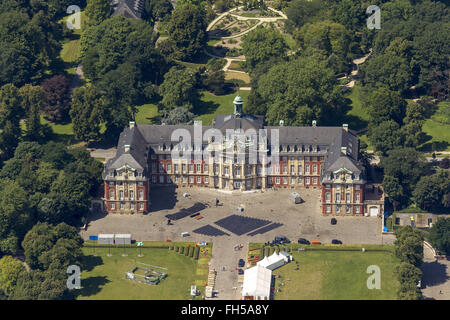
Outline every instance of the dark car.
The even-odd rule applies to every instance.
[[[342,241],[335,239],[333,239],[331,243],[334,244],[342,244]]]
[[[290,241],[287,237],[283,236],[276,236],[273,243],[276,244],[283,244],[290,243]]]
[[[299,244],[305,244],[309,245],[310,244],[310,240],[309,242],[308,240],[303,238],[299,238],[298,241]]]
[[[331,220],[331,224],[334,225],[336,225],[337,221],[335,218],[332,218]]]
[[[245,261],[243,259],[239,259],[238,266],[240,267],[244,267],[245,265]]]
[[[241,269],[238,269],[238,273],[239,275],[243,275],[244,273],[245,272]]]

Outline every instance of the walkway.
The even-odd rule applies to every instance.
[[[434,253],[432,249],[425,245],[424,246],[424,258],[423,263],[421,267],[423,273],[422,278],[422,292],[425,299],[444,300],[450,300],[450,261],[446,260],[438,260],[434,257]]]

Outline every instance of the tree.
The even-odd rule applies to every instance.
[[[70,88],[70,83],[68,78],[63,75],[56,75],[52,77],[43,81],[41,85],[44,91],[46,102],[42,110],[47,120],[58,123],[67,120],[68,115],[70,108],[71,97]]]
[[[345,113],[346,104],[342,94],[342,90],[336,83],[334,72],[326,66],[326,61],[320,56],[315,55],[306,57],[298,57],[286,62],[275,65],[265,74],[261,75],[257,83],[257,89],[251,94],[257,97],[248,100],[261,104],[246,107],[249,111],[257,110],[261,114],[265,114],[267,122],[271,125],[278,125],[280,120],[284,120],[286,125],[310,125],[312,120],[316,120],[322,125],[341,123],[338,115]]]
[[[442,254],[447,255],[450,253],[450,219],[442,217],[440,217],[433,225],[430,230],[429,236],[432,246],[442,253]]]
[[[420,267],[422,263],[423,257],[423,234],[418,229],[414,229],[410,226],[406,226],[395,230],[394,233],[397,239],[394,241],[395,247],[395,254],[402,262],[410,264],[416,267]]]
[[[102,121],[104,113],[104,109],[106,104],[105,98],[100,93],[95,86],[85,86],[75,89],[74,91],[72,103],[72,107],[70,113],[73,123],[73,127],[76,139],[79,139],[84,141],[97,140],[100,138],[100,125]]]
[[[163,20],[167,17],[172,13],[173,7],[170,1],[164,0],[146,0],[144,6],[144,7],[146,18],[152,21],[158,21]]]
[[[450,159],[446,157],[442,159],[439,164],[439,167],[443,169],[449,169],[450,167]]]
[[[40,121],[40,113],[43,108],[45,104],[45,95],[43,89],[39,86],[34,86],[27,84],[19,89],[19,94],[21,98],[22,106],[24,108],[26,116],[26,138],[30,140],[39,140],[44,136],[43,127]]]
[[[371,125],[376,126],[385,121],[394,120],[400,127],[403,123],[403,119],[405,116],[407,105],[406,101],[404,100],[398,92],[392,91],[386,88],[382,87],[372,92],[368,99],[368,104],[369,114],[371,118]]]
[[[183,107],[175,107],[175,108],[165,112],[162,122],[168,125],[186,124],[190,124],[195,116],[193,113],[189,112],[187,108]]]
[[[87,5],[85,11],[86,17],[88,18],[87,23],[88,26],[94,26],[98,25],[104,21],[109,18],[111,10],[110,1],[108,0],[87,0]]]
[[[266,71],[277,62],[282,61],[286,54],[288,47],[284,39],[281,35],[278,30],[261,27],[256,28],[243,37],[242,47],[246,60],[245,64],[248,71],[251,73],[259,66],[263,63],[265,66]]]
[[[18,279],[26,272],[25,268],[23,264],[20,260],[16,259],[11,256],[5,256],[0,259],[0,286],[6,295],[7,296],[12,295],[15,289]]]
[[[308,22],[318,13],[322,6],[322,2],[317,0],[312,1],[304,0],[294,0],[296,1],[291,1],[289,5],[286,10],[286,14],[288,18],[288,24],[292,29],[292,27],[301,28],[304,24]]]
[[[434,208],[441,207],[444,203],[444,198],[450,191],[450,174],[446,171],[442,170],[433,175],[429,176],[425,176],[421,177],[414,189],[412,194],[413,194],[415,202],[420,208],[427,210]]]
[[[186,5],[177,5],[172,14],[167,30],[169,34],[169,39],[174,43],[174,56],[178,59],[190,61],[191,60],[202,51],[207,41],[207,34],[206,32],[207,24],[204,10],[198,6]]]
[[[413,284],[417,285],[421,279],[422,275],[422,274],[421,270],[413,265],[408,263],[403,262],[396,266],[395,272],[400,283],[400,286],[408,286],[409,284]]]
[[[197,87],[197,75],[190,70],[185,68],[172,67],[168,73],[164,77],[164,81],[159,88],[159,93],[162,97],[161,104],[163,108],[169,110],[178,107],[185,106],[189,110],[193,110],[193,104],[197,96],[196,85]]]

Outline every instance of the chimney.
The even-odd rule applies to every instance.
[[[347,147],[341,147],[341,155],[345,155],[346,157],[347,153]]]
[[[345,131],[348,131],[348,124],[343,124],[342,126]]]
[[[130,151],[130,145],[124,145],[124,149],[125,153],[129,153]]]
[[[315,120],[312,121],[312,126],[315,127],[316,127],[317,121]]]
[[[130,121],[129,123],[130,129],[133,129],[135,126],[135,121]]]

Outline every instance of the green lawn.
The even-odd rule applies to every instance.
[[[159,122],[159,118],[161,115],[158,111],[157,105],[153,104],[145,104],[143,105],[135,107],[137,108],[137,112],[135,115],[135,120],[137,124],[158,124]]]
[[[231,114],[234,112],[234,108],[233,101],[236,95],[240,95],[243,99],[245,104],[250,93],[250,91],[243,90],[228,95],[216,96],[210,93],[205,91],[201,93],[200,104],[196,106],[197,112],[199,115],[198,119],[202,121],[204,125],[211,125],[214,118],[219,114]]]
[[[127,256],[122,256],[124,250],[120,248],[111,248],[112,256],[108,256],[108,248],[83,248],[85,255],[82,260],[81,289],[76,299],[85,300],[127,299],[132,300],[186,300],[190,298],[190,285],[197,285],[198,289],[204,294],[204,284],[207,279],[208,271],[206,264],[210,260],[211,252],[211,247],[207,246],[208,253],[206,257],[195,260],[165,248],[142,248],[143,257],[138,257],[139,251],[137,247],[126,249]],[[168,269],[168,277],[157,285],[149,285],[135,282],[131,280],[125,279],[125,273],[134,267],[136,262],[162,267]]]
[[[278,269],[274,270],[273,274],[282,277],[275,280],[275,299],[284,300],[304,300],[308,299],[315,300],[339,300],[343,299],[360,300],[396,299],[396,292],[398,284],[393,269],[398,260],[388,252],[334,251],[307,251],[300,252],[291,252],[295,260]],[[365,272],[370,265],[380,266],[381,276],[381,289],[367,289],[367,279],[371,275]],[[296,266],[296,260],[299,264],[299,270],[295,270]],[[279,287],[282,292],[276,292]]]
[[[450,114],[450,102],[440,102],[438,105],[438,110],[430,117],[432,118],[426,120],[423,126],[423,131],[432,138],[425,142],[420,148],[420,150],[425,151],[450,151],[450,120],[449,122]]]
[[[64,63],[64,68],[68,74],[75,74],[75,69],[79,59],[79,50],[81,33],[84,27],[85,21],[85,14],[83,10],[81,13],[81,29],[74,29],[72,35],[64,40],[62,44],[62,49],[60,53],[60,56]],[[65,23],[69,18],[73,16],[73,15],[62,18],[60,21]]]

